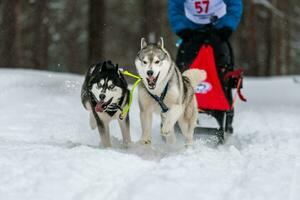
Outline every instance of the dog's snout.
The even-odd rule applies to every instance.
[[[106,96],[105,94],[100,94],[99,96],[100,100],[104,100]]]
[[[153,76],[154,73],[153,70],[149,70],[148,69],[147,74],[149,77]]]

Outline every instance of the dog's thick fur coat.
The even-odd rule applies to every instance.
[[[127,114],[124,119],[120,117],[123,108],[128,104],[129,98],[129,91],[127,88],[127,84],[123,76],[118,69],[118,67],[113,65],[109,60],[108,62],[100,63],[96,65],[92,65],[89,69],[86,75],[82,88],[81,93],[81,97],[82,103],[86,110],[90,111],[90,125],[92,129],[98,128],[99,133],[101,138],[101,142],[104,147],[112,147],[111,143],[109,129],[109,124],[111,120],[117,119],[119,123],[121,130],[123,138],[123,143],[127,146],[130,142],[131,144],[129,115]]]
[[[140,114],[142,129],[142,134],[140,142],[145,144],[151,142],[152,114],[155,112],[161,114],[162,124],[161,129],[161,133],[166,139],[167,143],[175,143],[176,139],[174,132],[174,126],[177,121],[186,140],[186,145],[192,145],[193,141],[194,128],[196,127],[198,113],[196,100],[194,92],[198,84],[206,78],[206,71],[196,69],[188,70],[181,74],[179,70],[167,51],[164,47],[163,40],[162,38],[157,44],[147,44],[144,38],[141,39],[141,48],[135,60],[135,64],[139,74],[143,78],[143,83],[139,87],[139,100]],[[168,108],[168,112],[163,113],[159,104],[152,96],[153,95],[160,97],[166,87],[168,87],[163,102]]]

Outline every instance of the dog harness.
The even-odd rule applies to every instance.
[[[162,112],[162,113],[166,113],[169,109],[164,102],[164,99],[167,93],[169,85],[169,84],[168,82],[162,93],[160,97],[156,95],[154,95],[147,90],[148,94],[160,105]]]
[[[130,97],[128,105],[123,109],[121,114],[120,117],[121,118],[125,117],[129,111],[132,104],[132,97],[135,89],[138,85],[141,82],[142,78],[127,71],[125,71],[121,70],[122,74],[132,77],[137,79],[132,88],[130,92]],[[160,97],[156,95],[154,95],[147,90],[148,94],[156,101],[157,101],[160,106],[163,113],[167,112],[169,109],[163,101],[167,93],[169,85],[169,83],[168,82],[162,93]]]
[[[124,71],[120,69],[121,73],[123,74],[137,79],[132,88],[130,92],[129,102],[122,110],[122,112],[119,117],[121,118],[119,119],[123,119],[128,113],[132,104],[133,94],[135,89],[141,81],[142,80],[141,77],[138,76],[131,73],[127,71]]]

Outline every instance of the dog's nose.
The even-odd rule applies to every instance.
[[[153,70],[149,70],[148,69],[147,74],[149,77],[153,76],[154,73]]]
[[[99,96],[100,100],[104,100],[106,96],[105,94],[100,94]]]

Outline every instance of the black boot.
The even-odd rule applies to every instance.
[[[233,124],[234,111],[232,110],[233,111],[228,111],[226,114],[226,122],[225,131],[228,133],[232,134],[233,133],[233,129],[232,122]]]

